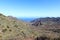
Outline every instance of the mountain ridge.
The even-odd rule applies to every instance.
[[[9,16],[9,17],[2,14],[0,14],[0,40],[11,40],[9,39],[14,40],[25,40],[25,38],[30,37],[37,36],[38,35],[34,35],[38,33],[34,32],[34,30],[33,30],[29,27],[28,23],[25,22],[17,19],[18,18],[12,17]],[[33,32],[33,33],[32,34],[32,32]],[[33,35],[34,36],[32,36],[32,35]]]
[[[58,30],[52,29],[48,29],[42,28],[41,25],[39,25],[40,27],[34,26],[30,24],[33,24],[29,22],[29,23],[26,22],[18,19],[14,17],[10,16],[6,16],[2,14],[0,14],[0,40],[44,40],[42,39],[47,40],[51,40],[60,39],[60,32]],[[45,24],[41,24],[44,25],[45,28]],[[46,23],[46,22],[45,21],[45,23]]]
[[[53,26],[56,26],[56,28],[60,28],[59,25],[60,27],[60,17],[55,17],[57,18],[53,17],[49,18],[51,17],[49,17],[45,17],[47,18],[39,18],[32,21],[31,20],[32,25],[39,26],[43,25],[48,26],[50,26],[51,28],[51,25],[53,29]],[[49,27],[48,27],[48,28],[49,28]]]

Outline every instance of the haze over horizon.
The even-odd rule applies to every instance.
[[[16,17],[37,17],[35,18],[42,17],[60,17],[60,0],[0,0],[0,13],[5,14],[3,15],[8,15]]]

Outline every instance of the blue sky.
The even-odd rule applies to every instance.
[[[3,15],[8,15],[16,17],[37,17],[35,18],[40,17],[60,17],[60,0],[0,0],[0,13],[5,14]]]

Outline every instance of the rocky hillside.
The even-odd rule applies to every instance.
[[[11,16],[5,16],[6,15],[0,14],[0,40],[60,40],[60,33],[59,32],[56,33],[56,32],[50,31],[50,30],[46,30],[45,28],[41,28],[39,27],[37,28],[37,26],[33,26],[33,25],[31,25],[31,23],[28,23],[21,20],[19,20],[16,18]],[[40,20],[39,23],[40,25],[44,25],[40,23]],[[34,23],[35,23],[35,22]],[[57,30],[58,31],[58,30]]]
[[[47,28],[59,28],[60,30],[60,17],[55,17],[57,18],[53,17],[49,18],[51,17],[45,17],[47,18],[39,18],[32,21],[31,20],[32,25],[37,26],[41,26]]]
[[[0,40],[26,40],[24,39],[29,40],[26,38],[28,38],[32,39],[33,35],[34,37],[39,35],[36,34],[39,33],[31,29],[27,23],[17,19],[18,18],[16,18],[9,16],[5,16],[2,14],[0,14]]]
[[[51,18],[50,17],[46,17],[46,18],[37,18],[37,19],[31,21],[31,25],[34,26],[37,30],[38,31],[43,34],[43,36],[37,37],[37,40],[45,40],[46,39],[46,40],[60,40],[60,17],[56,17],[56,18],[55,17],[51,17]],[[57,35],[59,35],[59,38],[57,38],[58,36]],[[50,31],[52,34],[50,34]],[[43,30],[45,30],[44,32]],[[43,31],[42,33],[41,31]],[[55,38],[53,38],[54,36]],[[45,35],[45,38],[44,35]],[[40,30],[42,30],[40,31]],[[46,36],[48,36],[46,37]],[[54,34],[53,34],[54,33]],[[57,33],[57,34],[56,33]],[[47,35],[46,35],[47,34]],[[53,35],[53,36],[52,36]],[[49,39],[50,38],[50,39]],[[53,39],[52,39],[53,38]]]

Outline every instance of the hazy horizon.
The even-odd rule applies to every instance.
[[[2,14],[16,17],[24,17],[33,18],[46,17],[60,17],[60,0],[0,0],[0,13],[2,13]]]

